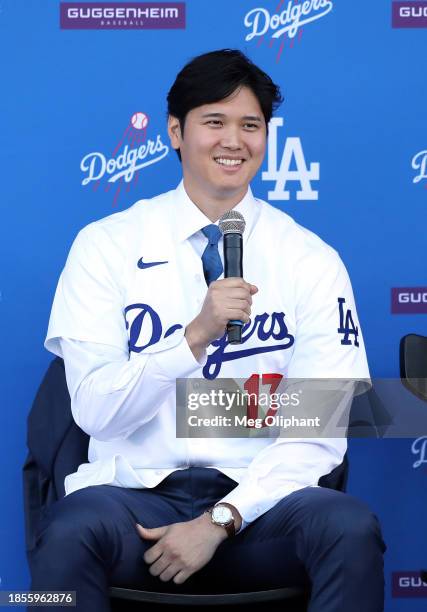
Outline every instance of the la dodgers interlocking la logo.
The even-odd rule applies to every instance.
[[[427,178],[427,149],[419,152],[413,157],[412,162],[412,168],[418,171],[418,173],[413,179],[413,183],[417,183]],[[427,188],[427,181],[424,186]]]
[[[351,309],[349,307],[344,310],[346,299],[339,296],[338,300],[339,314],[339,324],[338,333],[343,334],[343,338],[341,340],[341,345],[349,345],[354,344],[357,348],[359,345],[358,340],[359,328],[355,324],[353,320]],[[353,342],[350,338],[350,336],[353,336]]]
[[[262,181],[275,181],[275,186],[273,190],[268,192],[268,200],[290,200],[290,192],[285,188],[288,181],[297,181],[300,185],[300,189],[296,193],[297,200],[318,200],[318,191],[312,189],[311,181],[318,181],[320,174],[320,166],[318,162],[310,163],[309,169],[307,166],[300,138],[296,137],[287,137],[285,141],[281,159],[279,167],[278,162],[278,128],[283,126],[283,117],[273,117],[269,123],[268,152],[268,162],[267,171],[262,172]],[[291,170],[291,165],[293,161],[297,169]]]

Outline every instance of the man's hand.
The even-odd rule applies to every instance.
[[[198,359],[209,344],[223,335],[229,320],[239,320],[246,324],[249,320],[251,311],[252,296],[258,291],[257,287],[237,277],[232,277],[215,281],[210,284],[200,314],[186,327],[185,336],[194,356]]]
[[[150,573],[165,582],[172,579],[177,584],[181,584],[194,573],[206,565],[213,556],[220,543],[228,537],[225,529],[212,523],[208,514],[204,514],[199,517],[190,521],[149,529],[136,524],[139,535],[145,540],[158,541],[144,553],[144,561],[150,565]]]

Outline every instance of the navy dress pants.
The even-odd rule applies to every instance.
[[[111,608],[108,592],[110,585],[146,590],[188,593],[217,593],[250,591],[285,587],[308,586],[311,592],[309,612],[382,612],[384,597],[383,556],[385,549],[378,520],[365,504],[349,495],[326,488],[309,487],[290,494],[235,537],[222,542],[210,562],[181,585],[162,581],[149,573],[149,567],[143,560],[144,552],[156,542],[142,540],[134,527],[137,522],[149,528],[190,520],[197,517],[238,484],[214,468],[192,467],[172,473],[153,489],[133,489],[104,485],[91,486],[74,492],[52,504],[41,520],[34,549],[30,552],[31,590],[76,590],[76,611],[81,612],[109,612]]]

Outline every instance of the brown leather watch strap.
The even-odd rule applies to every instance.
[[[229,524],[223,526],[225,529],[228,535],[228,537],[234,537],[236,532],[234,518],[233,518]]]

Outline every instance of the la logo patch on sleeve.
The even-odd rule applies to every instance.
[[[339,334],[343,334],[343,338],[341,340],[341,345],[349,345],[353,344],[357,347],[359,346],[358,339],[359,329],[355,324],[353,320],[352,313],[350,308],[345,308],[345,298],[340,297],[338,298],[339,318],[340,323],[338,330],[337,330]],[[353,340],[354,341],[349,337],[353,336]]]

